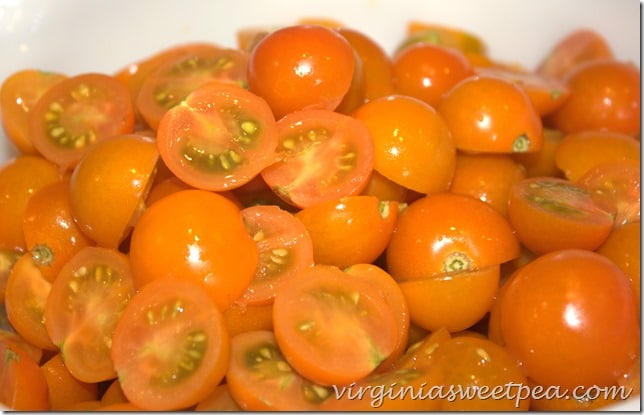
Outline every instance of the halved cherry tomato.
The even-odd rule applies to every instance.
[[[346,274],[336,267],[327,265],[315,265],[282,285],[275,298],[273,309],[274,330],[277,342],[285,358],[296,371],[309,380],[325,386],[348,384],[370,374],[396,349],[399,339],[395,312],[389,306],[381,289],[361,279]]]
[[[156,144],[153,140],[139,135],[129,134],[109,137],[89,148],[74,169],[70,181],[70,198],[71,212],[81,230],[101,247],[116,248],[130,233],[144,206],[145,199],[152,181],[157,161],[159,157]]]
[[[258,205],[244,208],[241,212],[246,229],[257,245],[259,253],[259,262],[253,279],[242,296],[237,302],[241,304],[260,305],[271,303],[276,293],[284,282],[295,277],[301,270],[314,266],[314,247],[312,239],[304,223],[291,213],[273,205]]]
[[[374,262],[385,250],[391,237],[398,216],[399,202],[381,201],[374,196],[356,195],[318,203],[304,208],[294,215],[303,223],[311,238],[315,263],[333,265],[342,268],[355,264]]]
[[[307,109],[323,109],[331,111],[336,109],[350,88],[355,68],[354,51],[348,41],[334,30],[322,26],[301,24],[284,27],[269,33],[260,40],[250,53],[247,78],[250,91],[263,97],[271,107],[277,120],[293,111]]]
[[[131,270],[127,256],[113,249],[97,247],[85,247],[70,259],[63,267],[52,285],[45,308],[45,325],[52,342],[60,348],[66,367],[75,378],[88,383],[110,380],[117,376],[110,353],[113,332],[123,310],[134,294]]]
[[[230,356],[230,340],[220,311],[206,290],[198,283],[172,278],[159,278],[140,289],[125,308],[116,326],[112,341],[111,356],[124,393],[130,402],[140,408],[156,411],[186,409],[196,404],[207,396],[223,379]]]
[[[566,178],[575,183],[594,166],[608,162],[623,160],[633,160],[639,163],[641,159],[641,146],[640,141],[628,135],[612,131],[585,131],[566,135],[559,143],[554,153],[556,166],[562,170]]]
[[[432,193],[447,190],[453,175],[456,151],[453,139],[446,123],[433,107],[419,99],[403,95],[391,95],[369,101],[354,111],[351,115],[366,125],[372,137],[375,148],[374,163],[374,170],[400,185],[420,193]]]
[[[131,237],[129,255],[132,267],[135,287],[139,289],[154,280],[167,276],[199,282],[206,290],[222,311],[243,294],[252,280],[258,264],[258,249],[256,244],[247,232],[239,209],[233,202],[221,195],[201,189],[189,189],[173,193],[159,200],[144,211],[133,230]],[[190,212],[190,214],[177,215],[177,212]]]
[[[461,28],[430,22],[426,22],[418,20],[412,20],[407,23],[406,32],[406,38],[397,50],[399,51],[408,46],[418,43],[429,43],[454,48],[462,52],[469,53],[486,54],[487,46],[480,37]]]
[[[29,199],[25,208],[23,227],[26,249],[32,256],[34,263],[46,279],[53,283],[63,265],[76,253],[84,247],[96,244],[82,232],[71,212],[71,201],[69,180],[62,180],[48,184],[33,194]]]
[[[610,233],[614,223],[614,218],[610,213],[602,209],[593,199],[589,191],[564,179],[545,177],[525,179],[515,184],[510,191],[508,203],[508,218],[522,244],[535,253],[540,254],[566,248],[580,248],[593,250],[600,246]]]
[[[319,385],[305,378],[294,369],[285,358],[272,331],[264,330],[256,330],[239,334],[231,338],[231,356],[226,374],[226,380],[230,394],[234,400],[243,410],[252,411],[285,411],[320,410],[322,402],[332,397],[333,388]]]
[[[34,345],[15,332],[12,327],[5,328],[4,325],[0,328],[0,342],[7,342],[12,345],[19,348],[25,352],[29,357],[37,363],[40,363],[44,355],[45,355],[44,350]]]
[[[118,377],[110,382],[103,392],[100,397],[100,401],[102,405],[110,405],[110,404],[127,402],[127,398],[124,393],[121,386],[120,382]]]
[[[418,340],[410,344],[406,351],[395,363],[394,368],[398,370],[405,369],[424,369],[431,368],[434,364],[434,357],[439,348],[453,336],[449,332],[445,327],[441,327],[424,335]]]
[[[538,384],[571,389],[576,387],[611,386],[628,370],[640,352],[640,329],[638,319],[638,312],[631,282],[620,268],[604,256],[587,250],[565,249],[544,254],[517,271],[516,276],[509,281],[500,305],[501,331],[506,348],[520,360],[528,377]]]
[[[171,171],[181,180],[194,187],[209,190],[220,191],[239,187],[254,178],[262,170],[277,159],[275,152],[278,142],[278,129],[269,107],[262,98],[237,85],[212,82],[197,88],[187,95],[181,103],[168,110],[161,119],[158,126],[157,141],[161,157]]]
[[[210,395],[200,401],[194,408],[195,411],[199,411],[220,412],[224,411],[237,412],[241,411],[241,407],[235,402],[230,393],[228,384],[223,383],[214,388]]]
[[[30,112],[29,119],[30,126],[29,133],[33,145],[44,157],[65,169],[73,168],[88,148],[106,137],[133,132],[135,117],[128,89],[114,77],[100,73],[84,73],[67,78],[48,89],[38,101]]]
[[[558,130],[548,128],[544,128],[543,133],[543,143],[542,147],[539,151],[526,153],[514,153],[511,155],[513,159],[521,163],[525,168],[527,177],[551,176],[554,177],[564,177],[563,173],[556,164],[555,155],[559,144],[565,135]]]
[[[446,192],[428,195],[413,202],[401,212],[386,252],[386,256],[388,271],[399,281],[422,279],[454,272],[478,270],[503,263],[516,258],[519,254],[519,243],[509,223],[500,213],[487,203],[469,196]]]
[[[29,113],[43,94],[51,87],[66,78],[64,74],[31,69],[25,69],[13,73],[3,81],[0,87],[0,105],[2,109],[0,116],[3,128],[10,142],[23,154],[37,154],[29,135]]]
[[[18,259],[22,256],[22,252],[13,250],[5,249],[0,249],[0,304],[5,303],[5,293],[7,280],[11,270]],[[4,328],[3,327],[2,320],[0,317],[0,329]],[[0,305],[0,311],[2,308]],[[1,311],[0,315],[2,315]]]
[[[208,43],[190,47],[185,53],[181,53],[162,63],[147,76],[141,85],[136,101],[136,107],[147,124],[153,130],[157,130],[162,116],[171,108],[179,104],[193,91],[198,87],[214,81],[225,83],[235,84],[241,87],[246,85],[246,72],[248,61],[248,53],[235,49],[224,48]]]
[[[272,302],[267,304],[255,305],[246,304],[240,301],[236,301],[223,311],[223,315],[227,330],[230,336],[234,336],[240,333],[256,330],[273,330],[273,317],[272,319],[273,306]]]
[[[57,353],[40,366],[43,372],[48,385],[50,409],[65,411],[72,405],[80,402],[98,399],[98,383],[90,383],[81,381],[74,377],[66,367],[61,353]]]
[[[548,116],[545,123],[567,134],[589,130],[607,130],[635,136],[639,135],[641,130],[641,76],[639,67],[635,63],[611,59],[595,59],[580,64],[569,71],[563,80],[571,92],[570,96],[562,106]]]
[[[52,342],[45,325],[45,309],[52,286],[51,282],[45,278],[35,263],[30,253],[24,253],[17,261],[12,268],[7,281],[4,305],[6,309],[7,317],[13,328],[20,336],[36,347],[46,350],[55,350],[59,347]]]
[[[23,411],[46,411],[50,409],[49,404],[47,381],[37,362],[31,359],[29,355],[19,347],[9,342],[0,339],[0,404],[12,410]]]
[[[448,91],[437,106],[437,110],[445,120],[453,136],[457,148],[464,151],[503,153],[532,152],[540,150],[543,140],[542,136],[543,132],[542,121],[526,92],[514,82],[493,76],[473,75],[461,81]]]
[[[350,116],[327,110],[318,109],[292,112],[278,121],[279,141],[277,149],[280,160],[264,169],[261,173],[262,177],[273,191],[285,201],[297,207],[303,207],[327,200],[357,194],[365,187],[374,163],[373,143],[370,132],[362,122]]]

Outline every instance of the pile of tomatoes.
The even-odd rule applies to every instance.
[[[455,28],[413,21],[398,49],[390,53],[364,33],[325,19],[305,19],[285,28],[240,30],[235,48],[205,42],[184,44],[160,51],[113,73],[60,74],[25,68],[1,82],[1,123],[17,154],[0,168],[0,403],[9,408],[33,410],[226,410],[455,410],[547,410],[599,408],[640,393],[640,68],[615,57],[599,33],[579,29],[545,51],[540,66],[528,69],[492,59],[480,37]],[[560,392],[557,396],[518,395],[507,385]],[[479,394],[459,398],[446,394],[455,387]],[[598,393],[613,388],[628,392],[614,397]],[[480,393],[493,388],[507,388],[496,396]]]

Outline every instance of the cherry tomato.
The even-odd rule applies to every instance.
[[[472,66],[463,53],[456,49],[428,43],[421,42],[405,48],[395,55],[392,62],[393,68],[392,78],[395,90],[398,93],[415,97],[435,107],[440,102],[442,95],[451,89],[456,84],[474,73]]]
[[[234,401],[230,393],[228,384],[223,383],[214,388],[214,389],[210,395],[203,399],[195,406],[194,410],[199,411],[220,412],[225,411],[240,412],[241,410],[240,406]]]
[[[275,297],[273,309],[274,330],[277,342],[285,358],[299,374],[316,383],[328,386],[353,382],[371,373],[395,350],[399,336],[395,314],[386,301],[381,289],[361,279],[348,276],[335,266],[317,264],[301,272],[298,277],[283,284]]]
[[[10,273],[14,265],[17,261],[22,255],[22,253],[18,251],[11,250],[5,249],[0,249],[0,304],[4,303],[5,299],[5,293],[7,280]],[[1,316],[0,318],[0,331],[3,327],[3,323]],[[0,316],[2,315],[3,307],[0,306]]]
[[[29,135],[29,113],[43,94],[51,87],[68,77],[61,73],[50,72],[33,69],[25,69],[13,73],[3,81],[0,87],[0,105],[3,109],[0,113],[0,121],[9,141],[23,154],[37,154]]]
[[[253,305],[246,304],[241,301],[236,301],[223,311],[223,315],[225,322],[227,331],[231,337],[240,333],[257,330],[273,330],[273,320],[272,318],[273,306],[272,302],[267,304]]]
[[[231,355],[226,374],[226,380],[231,396],[244,411],[259,411],[320,410],[321,403],[332,398],[333,388],[319,385],[305,378],[294,369],[285,358],[272,331],[264,330],[255,330],[235,335],[231,340]]]
[[[399,51],[410,45],[418,43],[428,43],[453,48],[465,53],[485,54],[487,50],[487,46],[483,40],[478,36],[461,28],[416,20],[412,20],[407,23],[406,30],[406,37],[402,44],[396,49]]]
[[[428,195],[412,203],[401,212],[386,252],[387,267],[390,273],[399,281],[422,279],[459,271],[477,270],[500,264],[515,258],[519,255],[519,243],[508,221],[489,204],[473,197],[446,192]]]
[[[154,141],[143,136],[130,134],[113,136],[105,139],[88,149],[73,171],[70,181],[70,196],[71,212],[81,230],[101,247],[116,248],[130,233],[143,207],[159,155]]]
[[[525,167],[526,175],[528,177],[550,176],[555,177],[563,177],[564,175],[557,165],[555,159],[555,155],[559,144],[565,135],[561,131],[548,128],[544,128],[543,133],[543,142],[542,147],[539,151],[526,153],[513,153],[511,157]]]
[[[203,286],[194,282],[172,278],[159,278],[139,290],[124,309],[114,331],[111,354],[123,391],[129,402],[140,408],[157,411],[185,409],[195,405],[209,394],[223,379],[230,356],[230,340],[220,311]]]
[[[44,311],[44,319],[47,332],[53,343],[59,347],[64,359],[65,365],[73,376],[82,381],[90,383],[114,379],[116,374],[110,354],[113,332],[123,310],[134,294],[131,269],[127,256],[113,249],[97,247],[85,247],[70,259],[63,267],[51,287]]]
[[[27,251],[31,254],[34,263],[46,279],[53,282],[64,264],[83,247],[96,244],[82,232],[71,212],[70,188],[68,180],[61,180],[46,185],[32,195],[29,199],[25,208],[24,215],[23,229]]]
[[[391,237],[398,215],[398,202],[380,201],[374,196],[355,195],[318,203],[304,208],[294,215],[303,223],[311,238],[315,263],[333,265],[341,268],[360,263],[370,263],[376,260],[385,250]]]
[[[91,383],[80,381],[73,376],[66,367],[61,353],[57,353],[40,366],[44,374],[48,385],[50,408],[52,410],[66,410],[71,405],[80,402],[98,399],[98,383]]]
[[[259,263],[255,272],[255,276],[238,302],[244,304],[259,305],[272,302],[276,293],[284,282],[294,277],[302,270],[314,266],[314,247],[312,239],[304,223],[291,213],[273,205],[258,205],[244,208],[241,212],[246,229],[257,245],[259,253]]]
[[[366,125],[372,136],[375,147],[374,170],[398,184],[419,193],[432,193],[447,190],[452,179],[454,170],[456,149],[450,132],[446,123],[433,107],[418,99],[402,95],[391,95],[369,101],[354,111],[352,115]]]
[[[374,150],[370,132],[362,122],[350,116],[327,110],[316,109],[292,112],[278,121],[279,139],[277,150],[280,160],[264,169],[261,173],[262,178],[275,193],[286,202],[294,206],[302,208],[319,202],[360,193],[366,185],[374,164]]]
[[[640,346],[640,330],[638,320],[638,312],[631,282],[619,267],[602,255],[586,250],[570,249],[544,254],[517,271],[516,278],[511,279],[500,304],[501,332],[507,348],[520,360],[529,378],[542,385],[553,385],[571,389],[580,386],[611,386],[629,369],[630,365],[639,354]]]
[[[444,95],[437,107],[438,112],[444,119],[452,134],[457,148],[464,151],[502,153],[532,152],[540,150],[543,140],[543,132],[542,121],[526,92],[514,82],[493,76],[473,75],[459,82]]]
[[[532,251],[539,254],[566,248],[580,248],[593,250],[600,246],[608,236],[614,224],[614,217],[597,205],[588,191],[564,179],[543,177],[525,179],[515,184],[510,191],[508,203],[508,218],[522,244]]]
[[[44,157],[58,165],[63,169],[72,169],[89,147],[107,137],[115,135],[133,132],[135,117],[131,99],[127,88],[112,76],[99,73],[84,73],[67,78],[48,89],[29,113],[29,134],[33,145]]]
[[[59,171],[55,164],[39,156],[21,155],[6,161],[0,168],[0,230],[0,248],[11,250],[23,251],[27,248],[22,227],[22,220],[27,203],[30,198],[36,191],[50,183],[57,182],[60,178]]]
[[[209,190],[220,191],[238,187],[248,182],[277,159],[275,151],[278,143],[278,129],[270,109],[265,101],[258,96],[237,85],[221,83],[210,83],[196,88],[178,105],[168,110],[161,119],[158,126],[157,139],[160,155],[167,166],[179,179],[194,187]]]
[[[154,280],[168,276],[175,278],[195,281],[203,286],[222,311],[243,294],[254,277],[258,262],[258,247],[246,230],[239,208],[225,197],[212,192],[198,189],[190,189],[173,193],[159,200],[143,212],[133,230],[131,237],[129,255],[132,267],[135,287],[139,289]],[[177,212],[190,212],[190,214],[177,215]]]
[[[37,363],[25,352],[20,347],[0,339],[0,404],[9,409],[19,411],[46,411],[50,409],[49,402],[47,382],[44,374]]]
[[[148,126],[153,130],[157,130],[162,117],[169,109],[179,104],[193,91],[198,87],[214,81],[246,86],[246,70],[248,62],[248,54],[240,50],[223,48],[207,43],[193,46],[177,54],[172,54],[150,73],[142,82],[136,101],[136,107]]]
[[[366,186],[360,194],[362,195],[373,196],[377,197],[380,200],[389,201],[406,202],[408,194],[408,189],[389,179],[377,171],[373,170]]]
[[[302,24],[284,27],[268,34],[260,40],[250,53],[247,73],[249,90],[264,98],[272,109],[276,119],[296,110],[309,109],[319,109],[332,110],[336,109],[350,88],[355,68],[354,50],[346,39],[332,29],[317,25]]]
[[[608,130],[635,136],[639,135],[641,130],[640,75],[640,70],[634,63],[621,61],[614,59],[596,59],[579,64],[569,71],[563,79],[572,94],[565,103],[548,117],[547,124],[559,129],[567,134],[589,130]]]

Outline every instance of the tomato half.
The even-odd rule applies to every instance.
[[[100,73],[85,73],[70,77],[58,83],[47,90],[30,112],[29,120],[30,124],[29,132],[33,146],[45,157],[65,169],[73,168],[88,148],[105,137],[133,132],[135,117],[128,89],[114,77]]]
[[[115,250],[97,247],[85,247],[66,262],[52,285],[45,308],[45,325],[52,342],[60,348],[66,366],[72,375],[82,381],[91,383],[113,379],[116,375],[110,353],[112,345],[112,335],[120,315],[134,293],[131,270],[127,256]]]
[[[297,372],[313,382],[328,386],[346,384],[357,380],[374,371],[396,348],[399,336],[395,314],[386,302],[381,290],[362,279],[347,275],[336,267],[325,265],[315,265],[284,284],[275,297],[273,310],[274,330],[277,342],[285,358]]]
[[[210,83],[196,88],[177,105],[167,111],[161,119],[157,130],[157,142],[161,157],[172,173],[191,186],[208,190],[220,191],[239,187],[253,179],[262,170],[276,160],[275,150],[278,142],[278,130],[270,108],[262,98],[237,85],[221,83]]]
[[[264,169],[260,175],[274,192],[286,202],[298,207],[304,207],[323,201],[359,193],[366,186],[374,161],[373,143],[370,132],[362,122],[350,116],[327,110],[297,110],[278,120],[279,142],[277,149],[280,160]]]
[[[129,402],[141,408],[158,411],[184,409],[191,407],[203,399],[220,383],[226,371],[230,352],[230,343],[221,313],[205,289],[197,283],[171,278],[162,278],[141,288],[125,308],[115,328],[112,342],[111,357],[123,391]]]

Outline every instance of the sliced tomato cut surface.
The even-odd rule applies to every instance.
[[[185,409],[191,407],[209,395],[223,378],[229,361],[230,343],[222,315],[203,287],[193,282],[170,278],[163,278],[152,282],[137,292],[123,312],[114,332],[111,354],[124,394],[130,402],[138,407],[155,411]]]
[[[294,206],[303,207],[322,201],[360,193],[367,184],[374,162],[374,147],[373,140],[365,124],[353,117],[328,110],[302,110],[290,113],[278,120],[279,142],[277,149],[281,159],[262,171],[262,177],[278,196]]]
[[[273,205],[258,205],[245,208],[241,212],[248,233],[252,236],[258,247],[259,253],[259,263],[253,280],[242,297],[238,302],[258,305],[272,302],[276,292],[282,283],[296,275],[299,271],[313,266],[313,242],[304,224],[291,213]]]
[[[273,308],[274,331],[279,345],[286,359],[296,371],[313,382],[327,386],[351,383],[371,373],[395,351],[399,340],[398,315],[393,310],[382,291],[369,282],[346,274],[337,267],[326,265],[314,265],[283,285],[275,297]]]
[[[167,166],[179,179],[194,187],[208,190],[221,191],[239,187],[253,179],[267,166],[277,160],[276,148],[278,141],[278,129],[270,108],[262,98],[236,85],[218,82],[213,82],[198,88],[188,95],[182,103],[169,110],[160,121],[157,137],[160,155]]]

